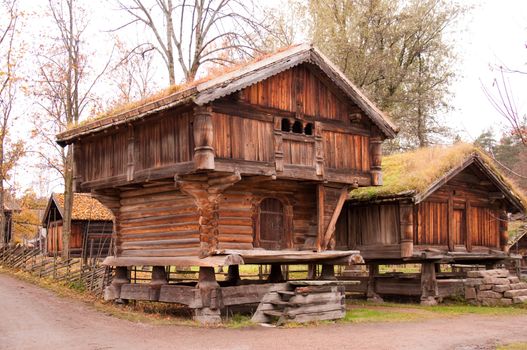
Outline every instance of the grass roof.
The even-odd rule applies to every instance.
[[[477,155],[494,174],[499,178],[522,203],[527,208],[527,199],[521,190],[515,185],[513,181],[505,177],[499,170],[492,159],[479,149],[470,144],[459,143],[452,146],[444,147],[438,146],[421,148],[413,151],[384,156],[382,162],[383,186],[364,187],[351,191],[349,199],[362,200],[368,200],[404,196],[413,196],[425,191],[433,184],[451,171],[460,166],[473,155]]]
[[[99,202],[98,200],[90,196],[89,194],[75,193],[73,199],[72,220],[87,221],[87,220],[100,221],[109,221],[113,220],[113,216],[110,210]],[[60,193],[61,194],[53,194],[55,201],[62,212],[64,207],[64,194]]]
[[[99,114],[93,115],[82,121],[76,124],[68,124],[67,131],[102,119],[109,118],[162,99],[170,96],[190,89],[202,83],[207,82],[213,79],[245,67],[263,60],[269,57],[292,48],[300,45],[292,45],[283,47],[271,53],[263,53],[252,58],[252,59],[241,61],[228,65],[220,65],[210,68],[205,76],[196,80],[187,82],[180,84],[175,84],[154,93],[140,100],[117,104],[105,111]]]

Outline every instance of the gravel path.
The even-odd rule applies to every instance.
[[[457,349],[461,350],[484,349],[494,349],[495,344],[522,341],[527,342],[527,315],[497,317],[474,315],[429,319],[415,322],[344,324],[284,329],[256,326],[246,329],[214,329],[179,326],[161,326],[129,322],[106,315],[79,301],[59,297],[49,291],[0,273],[0,349],[167,349],[227,349],[232,350],[265,349],[385,349]]]

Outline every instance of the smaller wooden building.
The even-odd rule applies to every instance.
[[[522,257],[521,262],[521,269],[523,274],[527,269],[527,223],[523,220],[516,220],[512,222],[511,229],[512,237],[509,238],[509,252],[518,255]]]
[[[5,232],[4,236],[4,241],[0,242],[0,246],[4,244],[8,244],[11,240],[13,235],[13,214],[20,210],[19,206],[13,201],[9,200],[5,200],[7,201],[4,203],[4,207],[3,209],[6,220],[6,223],[4,228]]]
[[[521,192],[499,172],[491,160],[482,152],[468,144],[458,144],[451,147],[432,147],[384,157],[382,162],[384,186],[360,188],[352,191],[337,223],[336,242],[337,249],[358,249],[374,275],[379,264],[396,264],[417,263],[422,265],[421,277],[423,297],[431,287],[430,295],[437,296],[436,272],[441,264],[459,263],[492,266],[513,258],[507,250],[508,213],[526,212],[526,201]]]
[[[70,256],[75,257],[106,257],[109,252],[113,227],[113,216],[110,210],[100,203],[97,199],[93,198],[88,194],[75,193],[73,201],[72,218],[70,244]],[[52,194],[49,201],[43,216],[43,227],[47,230],[46,239],[46,249],[48,255],[60,255],[63,249],[62,236],[63,226],[64,198],[64,194]]]

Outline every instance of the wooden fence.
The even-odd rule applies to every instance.
[[[111,281],[111,268],[100,265],[100,260],[91,260],[89,264],[83,264],[81,259],[63,259],[59,257],[50,257],[42,255],[40,249],[20,246],[7,246],[0,248],[0,266],[20,270],[26,271],[39,278],[51,278],[58,282],[62,282],[80,290],[86,290],[98,296],[102,296],[104,289]]]

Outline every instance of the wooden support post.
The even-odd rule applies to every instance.
[[[413,254],[413,240],[414,236],[413,213],[414,208],[412,203],[400,203],[399,209],[400,213],[400,245],[401,257],[404,258],[411,257]]]
[[[377,294],[376,289],[376,285],[375,278],[376,276],[379,272],[379,265],[377,264],[369,264],[368,266],[369,274],[366,297],[368,301],[379,302],[383,302],[383,299]]]
[[[454,237],[453,237],[455,229],[454,224],[455,226],[454,219],[454,212],[453,195],[454,194],[450,193],[448,198],[447,211],[447,220],[448,224],[447,229],[447,235],[448,245],[449,251],[454,251]]]
[[[438,284],[437,285],[435,263],[431,262],[425,262],[421,264],[421,305],[436,305],[438,301],[439,297]]]
[[[322,126],[321,122],[315,122],[314,126],[315,144],[315,156],[316,176],[324,177],[325,170],[324,167],[324,149],[323,145]]]
[[[317,198],[317,251],[319,252],[323,250],[322,247],[324,239],[325,229],[325,188],[323,184],[317,184],[316,190]]]
[[[285,281],[285,280],[282,273],[281,264],[278,264],[274,263],[272,264],[271,265],[271,270],[267,280],[271,283],[280,283]]]
[[[334,265],[327,264],[323,264],[322,267],[321,274],[319,278],[321,280],[332,280],[336,281],[337,280],[336,276],[335,278]]]
[[[316,264],[308,264],[308,268],[307,279],[311,280],[316,278]]]
[[[162,286],[168,284],[167,274],[164,266],[154,266],[152,269],[152,276],[150,284],[150,300],[155,300],[155,301],[159,300],[160,292]]]
[[[213,141],[213,127],[211,113],[211,107],[196,107],[194,110],[194,115],[193,132],[195,148],[194,149],[194,158],[195,168],[198,170],[214,170],[215,167]]]
[[[334,249],[335,241],[334,237],[336,224],[341,212],[345,202],[348,197],[349,193],[349,188],[346,186],[341,189],[339,197],[331,218],[325,233],[321,247],[323,251],[329,248]]]
[[[370,137],[371,166],[371,182],[372,186],[380,186],[383,184],[382,175],[382,165],[381,167],[382,159],[382,139],[380,136]]]
[[[111,284],[105,289],[104,295],[104,299],[108,301],[109,300],[114,300],[117,302],[124,302],[120,298],[122,285],[130,283],[130,277],[129,272],[127,267],[120,266],[115,268],[114,277]]]
[[[284,168],[284,164],[283,139],[281,127],[282,122],[282,118],[278,117],[275,117],[274,122],[274,147],[275,169],[277,173],[283,172]]]
[[[471,204],[469,200],[467,198],[465,206],[465,226],[466,238],[465,242],[467,251],[470,252],[472,251],[472,227],[471,223],[472,213]]]
[[[500,247],[502,251],[506,251],[507,250],[508,238],[508,218],[507,214],[505,210],[501,210],[503,211],[500,211],[499,220],[499,225],[500,243]]]
[[[234,285],[239,285],[241,281],[239,270],[239,265],[229,265],[228,268],[228,273],[226,279],[227,283],[228,281],[230,285],[236,286]]]
[[[127,134],[128,134],[127,157],[127,181],[131,181],[134,179],[135,163],[135,145],[134,126],[131,124],[128,125],[128,130]]]
[[[215,272],[213,267],[200,267],[199,272],[199,278],[197,286],[201,299],[200,308],[196,308],[194,318],[197,322],[208,324],[221,322],[221,310],[223,307],[223,303],[221,289],[217,281],[216,282]]]

